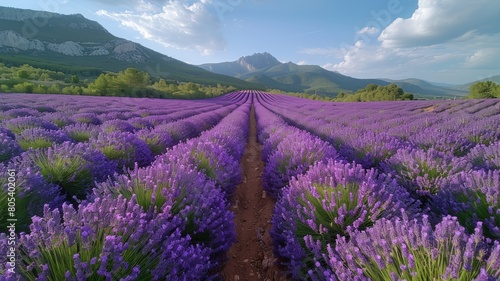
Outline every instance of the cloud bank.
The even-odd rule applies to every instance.
[[[467,0],[419,0],[418,7],[409,19],[397,18],[381,31],[380,35],[372,40],[365,40],[361,39],[346,49],[345,45],[337,50],[316,48],[314,52],[318,54],[346,52],[339,61],[325,64],[324,68],[359,77],[373,76],[374,70],[379,70],[379,77],[395,77],[406,78],[416,74],[427,79],[439,78],[450,81],[455,80],[467,82],[476,79],[498,74],[500,59],[500,25],[496,24],[500,7],[500,0],[479,0],[474,2]],[[376,34],[376,30],[366,27],[358,31],[367,34]],[[475,73],[473,77],[467,77],[465,73]],[[312,53],[312,49],[301,51],[305,53]]]
[[[204,54],[210,54],[216,51],[225,49],[226,41],[221,29],[221,23],[218,17],[211,12],[211,0],[202,0],[191,3],[181,0],[171,0],[161,5],[157,2],[156,3],[140,0],[135,2],[134,11],[116,12],[101,10],[97,12],[98,15],[118,21],[121,25],[137,31],[145,38],[156,42],[168,47],[198,51]]]

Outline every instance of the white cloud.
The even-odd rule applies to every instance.
[[[296,63],[298,65],[306,65],[307,64],[305,60],[303,60]]]
[[[419,0],[417,9],[410,18],[406,19],[398,18],[383,30],[379,38],[383,45],[389,47],[408,47],[432,45],[446,42],[464,35],[471,31],[480,34],[500,33],[500,25],[496,24],[500,7],[500,1],[496,0]]]
[[[211,0],[201,0],[189,5],[186,1],[180,0],[173,0],[167,1],[159,10],[153,3],[142,0],[137,2],[136,11],[132,12],[128,11],[124,12],[110,12],[103,10],[97,12],[98,15],[107,17],[117,21],[124,26],[136,30],[145,38],[159,43],[167,47],[199,51],[205,54],[209,54],[215,51],[224,49],[226,42],[221,30],[221,24],[219,18],[212,13],[209,6]]]
[[[371,78],[384,77],[398,79],[413,77],[426,79],[432,81],[439,81],[460,84],[487,77],[500,74],[500,25],[495,25],[497,14],[500,9],[500,0],[479,0],[474,2],[463,0],[419,0],[418,8],[409,19],[398,18],[387,26],[381,33],[379,37],[379,44],[369,41],[360,40],[353,45],[348,47],[324,49],[320,48],[305,50],[310,54],[321,55],[321,50],[330,54],[344,54],[340,58],[324,65],[326,69],[361,78]],[[363,32],[363,29],[356,33]]]
[[[500,74],[500,35],[488,35],[469,34],[445,43],[428,46],[424,46],[401,48],[395,48],[382,45],[377,46],[368,44],[359,40],[355,45],[350,47],[345,55],[338,61],[322,65],[326,69],[361,78],[378,78],[383,77],[399,79],[413,77],[427,79],[433,81],[443,81],[459,84],[486,77]]]
[[[356,33],[359,35],[364,34],[373,35],[379,32],[380,30],[378,28],[374,27],[365,27],[363,28]]]
[[[485,48],[477,51],[472,55],[467,58],[464,63],[464,67],[471,68],[478,68],[476,67],[485,68],[491,68],[498,69],[500,66],[500,49],[496,48]]]

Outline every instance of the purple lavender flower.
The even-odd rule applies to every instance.
[[[100,126],[91,124],[83,123],[74,123],[76,124],[69,125],[63,128],[62,130],[73,140],[77,142],[87,142],[92,138],[96,138],[99,133],[99,127]]]
[[[135,127],[126,121],[119,119],[112,119],[114,120],[109,120],[104,122],[101,126],[101,130],[108,133],[117,131],[124,132],[130,132],[130,133],[135,131]]]
[[[13,163],[22,167],[29,167],[35,171],[39,171],[48,182],[59,185],[63,189],[63,193],[67,196],[66,200],[72,200],[74,196],[80,199],[84,199],[88,192],[94,185],[94,181],[103,181],[110,175],[112,175],[116,168],[116,164],[110,161],[99,151],[94,149],[85,143],[72,143],[66,142],[59,145],[55,145],[47,149],[35,150],[31,150],[24,153],[19,157],[13,159]]]
[[[361,165],[349,164],[329,160],[326,164],[320,162],[316,164],[304,175],[299,175],[297,179],[291,179],[289,187],[285,188],[281,198],[276,205],[272,220],[273,224],[271,235],[275,244],[275,252],[285,260],[295,278],[302,278],[306,275],[308,270],[315,267],[313,259],[322,264],[326,262],[319,257],[327,253],[327,245],[334,243],[338,236],[349,236],[350,231],[366,229],[371,226],[379,219],[400,216],[400,208],[407,208],[407,213],[412,217],[418,216],[420,212],[418,201],[413,200],[405,189],[397,185],[394,181],[382,174],[378,174],[374,169],[364,170]],[[308,235],[318,242],[308,245],[305,239]]]
[[[494,169],[500,169],[500,141],[497,141],[487,146],[488,145],[479,144],[470,150],[466,157],[472,164],[476,169],[487,169],[485,170]]]
[[[150,115],[152,116],[147,116],[143,117],[143,119],[150,123],[155,127],[159,125],[168,123],[174,121],[173,119],[166,115]]]
[[[461,224],[467,229],[471,234],[479,221],[483,226],[484,235],[489,238],[495,239],[500,241],[500,170],[478,170],[480,171],[463,172],[458,174],[445,186],[440,191],[435,197],[431,206],[441,214],[457,216]]]
[[[465,155],[473,147],[473,143],[466,138],[461,136],[461,132],[457,132],[456,128],[452,128],[448,129],[440,127],[435,126],[431,127],[425,128],[424,129],[416,133],[411,137],[410,141],[414,146],[419,148],[425,150],[432,148],[436,150],[450,155],[461,156]]]
[[[98,198],[110,194],[118,194],[127,198],[135,197],[138,203],[146,212],[155,214],[168,207],[172,215],[185,218],[184,225],[178,227],[184,236],[189,235],[192,243],[200,244],[210,248],[211,255],[217,259],[227,251],[235,239],[235,229],[232,212],[228,210],[228,204],[222,191],[217,187],[213,181],[207,179],[204,174],[200,173],[189,165],[183,165],[177,162],[155,162],[152,166],[131,171],[129,176],[125,175],[118,176],[114,181],[109,181],[100,185],[94,191],[94,197]]]
[[[89,141],[92,146],[100,150],[108,158],[116,162],[118,169],[125,168],[132,169],[137,161],[139,167],[144,167],[150,164],[154,159],[151,151],[146,143],[133,134],[124,132],[120,132],[102,133],[101,131],[97,137]]]
[[[95,113],[78,113],[71,116],[71,118],[74,122],[90,124],[96,125],[100,125],[102,122],[97,116]]]
[[[187,142],[178,145],[156,159],[155,163],[176,163],[179,165],[191,165],[207,176],[207,178],[214,180],[222,189],[225,193],[227,198],[230,198],[235,189],[237,184],[241,181],[242,174],[239,162],[229,155],[225,149],[221,146],[216,145],[211,142],[200,140],[191,140]]]
[[[17,140],[22,149],[25,151],[29,149],[38,149],[51,147],[55,144],[60,144],[64,142],[70,142],[71,140],[65,132],[60,130],[49,130],[37,128],[27,129],[20,133]]]
[[[175,144],[183,140],[195,137],[200,132],[197,132],[195,124],[187,120],[180,120],[173,122],[159,125],[154,128],[157,129],[168,132],[171,136]]]
[[[54,184],[47,182],[39,172],[29,167],[21,165],[11,165],[10,167],[15,174],[15,194],[16,202],[15,218],[17,219],[16,228],[18,232],[28,230],[28,227],[31,222],[31,217],[37,215],[42,215],[43,207],[46,203],[53,208],[61,206],[64,197],[60,195],[60,187]],[[8,202],[9,186],[8,182],[9,177],[8,168],[0,163],[0,206],[8,206]],[[0,222],[0,229],[6,230],[8,223],[7,218],[9,218],[8,212],[8,208],[5,207],[0,209],[0,216],[2,219]]]
[[[9,129],[15,134],[19,134],[25,130],[34,128],[38,128],[50,130],[56,130],[60,129],[54,124],[46,121],[38,117],[30,116],[25,117],[19,117],[5,121],[5,126]]]
[[[18,144],[13,135],[8,129],[4,129],[6,130],[0,130],[0,163],[9,161],[12,157],[22,154],[22,149],[20,145]]]
[[[380,165],[386,173],[390,173],[395,175],[401,185],[405,186],[409,191],[414,192],[420,196],[427,197],[437,193],[442,185],[446,184],[453,175],[462,171],[466,171],[470,169],[470,165],[462,158],[458,158],[435,150],[431,148],[426,151],[418,149],[399,149],[396,154]]]
[[[226,150],[229,155],[233,156],[234,159],[240,159],[243,155],[245,151],[246,135],[246,131],[240,129],[240,127],[235,126],[231,127],[219,128],[204,132],[200,137],[200,138],[212,143],[217,146],[221,146]]]
[[[35,109],[39,112],[44,113],[53,113],[58,111],[54,108],[50,106],[43,105],[39,105],[41,106],[37,106],[33,108]]]
[[[15,109],[11,109],[7,110],[3,113],[6,119],[13,119],[19,117],[38,116],[42,115],[37,110],[30,108],[13,108]]]
[[[293,177],[305,173],[314,163],[326,161],[329,159],[336,159],[338,156],[336,150],[325,142],[303,131],[299,131],[288,136],[280,142],[275,151],[269,158],[264,171],[263,176],[264,187],[267,192],[275,198],[279,197],[282,188],[288,184],[288,181]]]
[[[480,224],[475,229],[474,233],[469,235],[464,232],[464,228],[459,224],[456,217],[446,217],[433,229],[426,216],[421,220],[409,220],[403,213],[403,219],[396,218],[392,220],[384,219],[377,221],[373,227],[363,231],[356,231],[352,233],[348,242],[346,238],[336,239],[335,251],[331,250],[325,258],[327,262],[324,271],[314,271],[316,280],[325,280],[325,276],[334,275],[340,280],[407,280],[463,280],[494,280],[500,278],[499,266],[500,245],[498,241],[489,244],[488,240],[483,237]]]
[[[146,128],[153,128],[153,123],[142,117],[134,117],[136,118],[129,119],[128,122],[130,124],[137,130],[145,129]]]
[[[190,238],[183,236],[177,228],[183,223],[182,219],[172,215],[168,206],[154,218],[150,218],[135,201],[135,196],[128,200],[121,197],[106,196],[91,203],[83,203],[77,211],[70,205],[63,204],[62,211],[45,208],[43,217],[34,217],[30,234],[21,234],[19,240],[20,258],[24,261],[19,266],[19,272],[26,279],[33,280],[48,274],[57,280],[119,279],[124,280],[186,280],[195,276],[209,276],[208,252],[202,247],[190,244]]]
[[[168,132],[160,129],[154,129],[144,128],[136,133],[136,136],[147,144],[153,155],[157,156],[166,152],[166,150],[174,145],[174,141],[171,136]]]
[[[42,119],[43,119],[54,124],[60,128],[63,128],[67,126],[75,123],[66,113],[62,112],[55,112],[51,113],[43,114]]]

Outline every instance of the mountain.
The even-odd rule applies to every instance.
[[[33,66],[62,72],[79,74],[85,76],[96,76],[105,71],[117,72],[130,67],[149,72],[153,77],[160,77],[172,81],[189,81],[198,83],[214,85],[218,83],[243,88],[255,88],[256,85],[233,77],[217,74],[183,62],[147,48],[137,43],[114,36],[98,23],[87,19],[80,14],[70,15],[65,15],[54,13],[4,7],[0,7],[0,63],[11,65],[29,64]]]
[[[397,80],[381,79],[388,82],[393,83],[404,89],[406,91],[413,93],[417,95],[426,95],[426,93],[432,93],[433,96],[465,96],[469,93],[468,89],[466,90],[459,89],[455,89],[453,85],[446,86],[445,84],[439,84],[431,83],[420,79],[412,78],[407,79]]]
[[[365,87],[369,84],[375,84],[384,86],[391,83],[395,83],[407,92],[418,94],[418,96],[465,96],[468,92],[460,90],[434,85],[422,80],[416,79],[395,80],[381,79],[358,79],[335,72],[329,71],[317,65],[298,65],[291,62],[286,63],[282,63],[268,53],[259,53],[249,56],[242,57],[236,61],[219,63],[205,64],[199,67],[221,74],[230,75],[243,79],[249,82],[260,84],[271,89],[279,89],[284,91],[314,93],[330,96],[334,96],[340,92],[354,92]]]
[[[476,82],[490,81],[500,84],[500,75],[495,75],[497,76],[494,76],[483,79],[468,83],[460,85],[455,86],[454,89],[461,90],[469,91],[469,87],[473,84],[478,83]]]
[[[228,62],[207,64],[200,65],[200,67],[206,70],[217,73],[225,75],[237,77],[241,77],[249,73],[265,68],[275,66],[281,63],[274,57],[265,51],[264,53],[257,53],[253,55],[249,56],[242,57],[236,61],[232,62]]]

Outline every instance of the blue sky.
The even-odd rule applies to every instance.
[[[105,0],[35,0],[9,1],[1,0],[1,5],[70,14],[79,13],[100,23],[114,35],[134,41],[177,59],[193,64],[228,61],[234,61],[240,57],[258,52],[268,52],[283,62],[320,65],[326,69],[359,78],[390,78],[394,79],[417,78],[444,83],[461,84],[500,74],[500,25],[496,23],[500,8],[500,0],[355,0],[350,1],[330,0],[126,0],[119,1]]]

